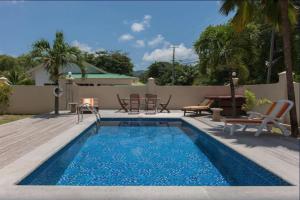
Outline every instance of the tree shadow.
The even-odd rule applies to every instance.
[[[251,128],[250,127],[250,131],[244,131],[238,130],[232,135],[230,135],[229,130],[228,128],[225,132],[223,130],[224,126],[222,125],[217,125],[217,126],[209,128],[204,129],[208,131],[209,131],[210,134],[227,140],[234,140],[230,143],[237,144],[246,145],[246,146],[251,148],[260,146],[269,147],[277,147],[281,146],[290,150],[296,151],[300,151],[300,140],[296,138],[288,137],[278,134],[270,133],[265,131],[260,135],[256,137],[254,135],[257,129]]]

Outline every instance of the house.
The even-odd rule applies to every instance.
[[[85,68],[86,73],[84,79],[82,76],[81,71],[78,65],[71,63],[67,64],[61,71],[62,75],[62,82],[67,75],[71,77],[74,83],[80,86],[87,86],[120,85],[132,85],[138,82],[138,78],[131,76],[124,75],[120,74],[109,73],[94,66],[90,64],[85,62],[84,64],[86,69]],[[43,64],[42,64],[28,71],[28,73],[32,78],[35,82],[36,87],[37,86],[51,85],[54,83],[50,80],[50,76]]]

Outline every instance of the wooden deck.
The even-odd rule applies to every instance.
[[[0,169],[6,165],[14,161],[32,150],[37,147],[46,142],[70,128],[76,123],[77,117],[76,115],[69,115],[65,114],[58,117],[54,117],[50,115],[46,115],[36,116],[17,121],[2,125],[0,125]]]

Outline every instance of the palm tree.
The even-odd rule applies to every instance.
[[[32,54],[34,58],[41,62],[48,72],[50,76],[50,80],[59,88],[59,79],[63,76],[62,69],[68,65],[68,64],[73,63],[77,64],[80,68],[84,77],[85,73],[85,70],[83,66],[83,60],[79,49],[75,47],[72,47],[65,42],[63,32],[56,32],[55,39],[52,46],[50,44],[47,40],[42,39],[34,43],[33,46]],[[59,97],[55,96],[55,114],[59,114]]]
[[[228,15],[231,11],[236,11],[236,13],[232,20],[233,25],[237,31],[243,30],[243,29],[247,23],[252,21],[255,16],[255,11],[258,6],[262,9],[260,13],[263,15],[267,22],[271,24],[275,27],[281,31],[283,39],[284,53],[284,58],[286,67],[287,87],[288,99],[295,102],[294,86],[293,82],[292,67],[292,58],[290,36],[291,38],[291,26],[296,25],[297,21],[297,11],[291,1],[287,0],[280,0],[276,1],[272,0],[224,0],[219,11],[223,14]],[[295,104],[290,113],[290,118],[291,124],[292,136],[296,137],[299,135],[297,119],[296,106]]]
[[[10,82],[11,84],[16,85],[30,85],[34,84],[34,81],[31,79],[29,77],[24,70],[19,67],[16,67],[11,70],[7,71],[6,70],[3,74]]]

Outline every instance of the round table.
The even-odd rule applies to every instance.
[[[221,119],[221,114],[220,113],[224,110],[221,108],[211,108],[212,113],[213,111],[212,120],[215,121],[220,121]]]

